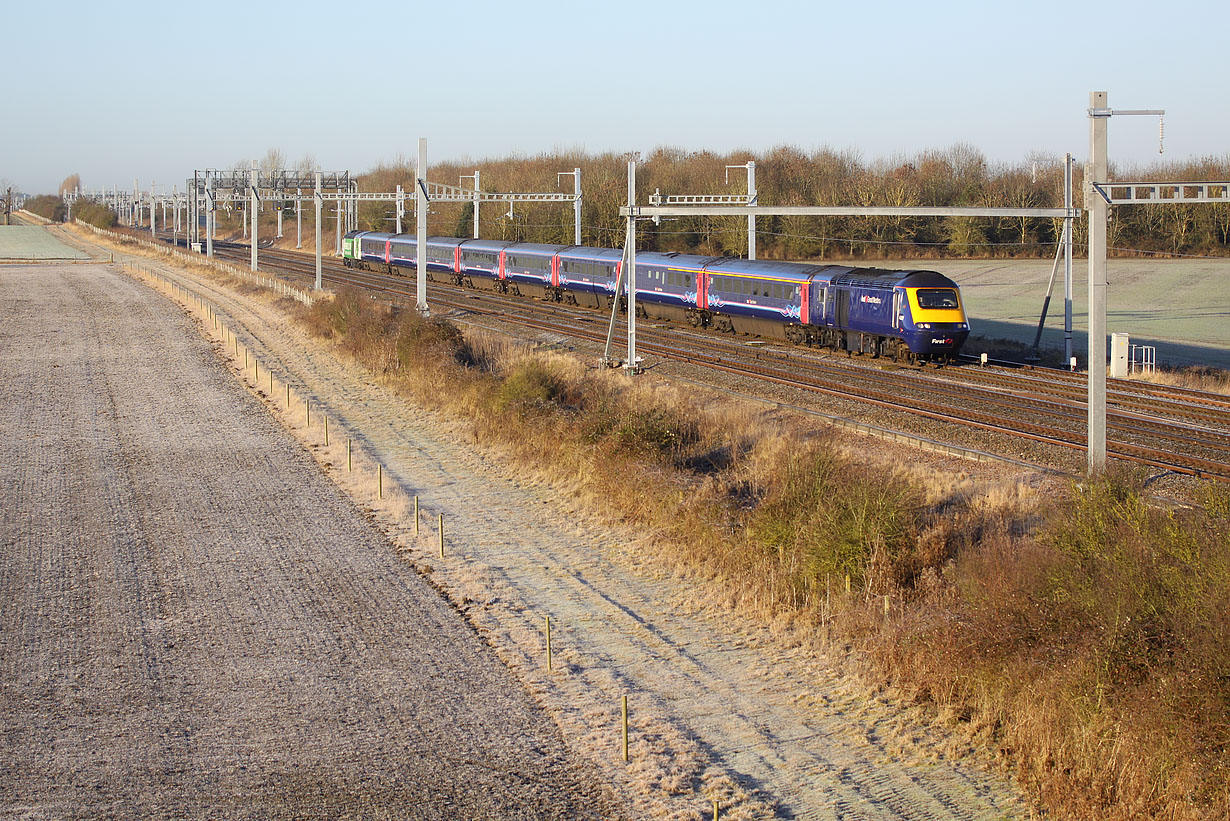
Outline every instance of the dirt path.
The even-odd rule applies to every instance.
[[[641,817],[709,818],[712,798],[721,799],[723,818],[992,819],[1022,817],[1026,810],[1012,784],[966,760],[950,760],[942,750],[956,751],[960,745],[934,737],[893,706],[867,696],[862,686],[838,674],[814,653],[783,648],[764,631],[730,618],[721,621],[689,611],[677,580],[662,577],[644,557],[653,551],[652,539],[592,526],[557,491],[513,476],[497,459],[470,448],[466,424],[414,409],[286,323],[280,311],[261,300],[238,296],[206,281],[164,269],[207,295],[240,330],[240,339],[303,390],[384,466],[406,492],[422,498],[425,522],[445,513],[450,551],[444,560],[436,556],[434,531],[416,538],[407,519],[385,518],[385,527],[461,608],[556,718],[572,748],[593,761]],[[625,693],[632,704],[632,763],[619,759],[619,697]],[[545,671],[543,618],[550,614],[554,625],[555,670]],[[345,485],[349,476],[334,470],[333,477]]]
[[[105,265],[43,265],[0,268],[0,465],[0,817],[29,818],[537,818],[610,817],[610,805],[593,780],[571,764],[557,728],[457,613],[427,584],[225,368],[183,313],[163,297]]]

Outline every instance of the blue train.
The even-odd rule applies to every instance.
[[[954,360],[970,332],[958,285],[940,273],[923,270],[888,270],[837,265],[777,262],[653,252],[637,252],[637,309],[649,318],[680,321],[722,332],[749,334],[912,362]],[[583,306],[609,309],[615,297],[616,278],[622,265],[620,249],[432,237],[426,241],[425,260],[431,279]],[[416,236],[375,232],[349,232],[344,239],[343,256],[346,266],[389,271],[417,266]]]

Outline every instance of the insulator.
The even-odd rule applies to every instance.
[[[1164,118],[1159,115],[1159,154],[1164,153]]]

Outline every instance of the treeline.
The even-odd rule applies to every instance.
[[[948,148],[866,163],[854,152],[823,148],[810,153],[783,145],[760,157],[744,151],[722,154],[663,148],[637,160],[637,202],[645,206],[651,194],[745,194],[746,171],[725,168],[755,160],[758,201],[760,205],[798,205],[1063,207],[1063,158],[1038,155],[1016,164],[990,164],[978,149],[959,143]],[[1004,257],[1050,256],[1062,231],[1062,220],[1034,218],[762,217],[757,222],[757,256],[783,259],[983,256]],[[586,244],[617,246],[623,244],[624,224],[617,213],[627,200],[627,162],[630,155],[567,152],[431,165],[430,181],[471,187],[472,181],[460,179],[479,169],[484,191],[570,193],[573,178],[557,174],[581,168],[583,180],[582,240]],[[1120,206],[1114,209],[1108,235],[1113,254],[1163,253],[1224,255],[1230,242],[1230,203]],[[688,217],[638,226],[638,248],[718,255],[747,255],[747,222],[745,217]],[[573,243],[572,204],[489,204],[480,205],[480,227],[483,238],[563,244]],[[1230,155],[1184,162],[1158,163],[1146,168],[1112,168],[1112,178],[1145,181],[1205,181],[1230,179]],[[434,203],[428,227],[432,234],[468,236],[473,234],[473,208],[468,204]],[[359,177],[361,190],[391,192],[399,182],[412,198],[414,172],[408,164],[383,165]],[[393,204],[368,202],[360,206],[360,227],[369,230],[392,230]],[[1074,205],[1081,207],[1081,166],[1074,167]],[[1076,221],[1075,243],[1085,245],[1085,220]],[[404,231],[414,224],[412,199],[408,201]]]

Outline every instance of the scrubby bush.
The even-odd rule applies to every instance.
[[[113,227],[117,221],[117,217],[114,211],[97,203],[86,201],[78,201],[73,208],[73,217],[96,227],[107,229]]]
[[[1054,506],[1037,534],[1017,538],[1001,527],[958,553],[942,587],[915,602],[903,619],[867,642],[888,670],[923,696],[954,707],[1012,753],[1019,774],[1062,818],[1224,818],[1230,811],[1230,630],[1230,522],[1215,502],[1226,497],[1222,488],[1209,491],[1215,503],[1205,510],[1167,510],[1146,503],[1140,474],[1112,472],[1072,490],[1066,504]]]

